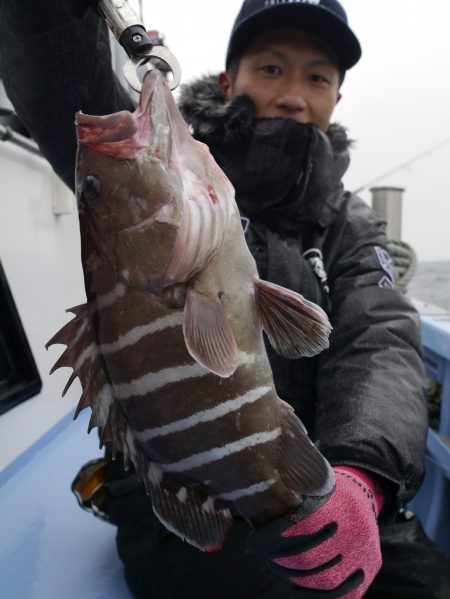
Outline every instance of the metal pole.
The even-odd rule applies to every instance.
[[[387,222],[387,235],[388,239],[401,241],[402,215],[402,202],[404,189],[396,187],[375,187],[370,190],[372,194],[372,208],[377,214]]]

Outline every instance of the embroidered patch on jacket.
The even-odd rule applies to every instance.
[[[246,217],[241,216],[240,218],[244,233],[245,234],[247,233],[250,225],[250,219]]]
[[[383,276],[380,280],[378,284],[379,287],[388,289],[387,288],[391,289],[394,288],[394,285],[391,279],[387,276]]]
[[[322,286],[326,293],[329,293],[330,291],[328,284],[327,275],[324,265],[322,252],[317,248],[312,248],[303,253],[303,257],[306,258],[320,282]]]
[[[319,5],[321,1],[322,0],[265,0],[265,2],[264,7],[273,6],[280,4],[296,3],[305,4]]]
[[[395,279],[393,263],[392,259],[390,255],[384,248],[375,245],[374,249],[379,262],[382,268],[391,280],[391,287],[392,287]]]

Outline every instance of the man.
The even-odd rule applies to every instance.
[[[268,350],[279,396],[293,406],[336,473],[336,490],[327,498],[308,498],[297,514],[290,514],[251,533],[246,547],[250,528],[238,515],[221,553],[205,556],[166,530],[153,515],[149,501],[137,479],[111,464],[108,515],[118,528],[118,547],[130,588],[137,597],[214,599],[310,597],[399,597],[449,597],[448,561],[424,539],[418,522],[401,511],[421,483],[427,422],[423,394],[423,372],[417,314],[394,286],[383,224],[361,200],[343,190],[341,179],[348,165],[349,142],[342,127],[330,124],[344,75],[360,58],[360,45],[348,25],[345,12],[336,0],[245,0],[233,29],[227,53],[227,70],[216,77],[205,77],[182,90],[180,106],[196,137],[209,145],[212,153],[234,185],[248,243],[263,278],[296,290],[326,310],[334,327],[330,349],[313,359],[289,361]],[[2,30],[2,65],[6,89],[18,113],[59,175],[72,187],[75,156],[73,113],[80,108],[91,114],[107,114],[133,106],[112,75],[105,27],[93,9],[78,11],[83,18],[73,18],[57,0],[26,7],[23,0],[3,3],[0,18]]]

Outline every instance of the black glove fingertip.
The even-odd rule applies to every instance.
[[[275,563],[269,560],[268,563],[269,568],[278,576],[282,578],[288,582],[292,583],[291,579],[294,578],[305,577],[313,575],[333,567],[342,561],[342,555],[340,554],[335,557],[327,562],[315,568],[310,569],[306,570],[301,570],[290,568],[285,567]]]
[[[257,553],[270,554],[295,548],[310,540],[311,536],[282,537],[282,534],[289,528],[307,517],[316,511],[329,499],[329,495],[321,497],[303,497],[302,505],[293,513],[284,515],[261,526],[250,533],[247,539],[247,551],[251,553]]]
[[[359,569],[353,573],[340,585],[334,589],[328,590],[315,590],[297,586],[293,588],[290,599],[339,599],[357,588],[364,582],[364,574],[363,570]]]

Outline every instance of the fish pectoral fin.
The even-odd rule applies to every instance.
[[[185,343],[190,354],[198,363],[217,375],[225,378],[231,376],[237,367],[238,361],[238,350],[230,322],[218,297],[203,295],[191,287],[187,289],[183,328]]]
[[[304,495],[321,496],[326,495],[332,491],[335,485],[334,473],[329,463],[309,438],[305,428],[296,415],[292,407],[280,399],[280,406],[282,422],[282,432],[279,461],[279,470],[281,478],[289,488]]]
[[[310,357],[329,347],[329,335],[332,329],[331,325],[326,314],[320,307],[304,298],[299,294],[285,288],[263,280],[256,280],[254,284],[256,304],[261,325],[266,333],[273,348],[282,356],[293,359],[307,356]]]
[[[158,485],[151,483],[147,485],[155,514],[166,528],[201,551],[212,553],[220,550],[233,520],[232,514],[226,505],[199,487],[184,487],[164,475],[161,481]],[[153,468],[158,467],[153,463]]]

